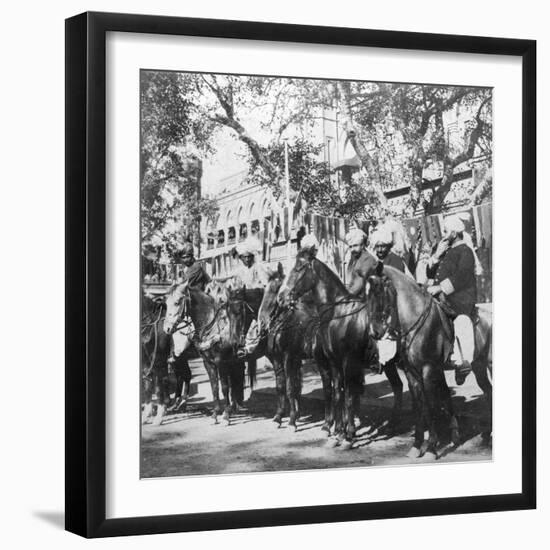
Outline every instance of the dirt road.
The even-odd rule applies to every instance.
[[[141,476],[145,478],[173,476],[238,473],[257,471],[277,471],[412,463],[406,455],[412,445],[412,431],[413,421],[409,396],[404,376],[404,415],[396,434],[389,438],[375,429],[390,416],[393,399],[391,388],[384,375],[366,374],[366,390],[361,402],[361,426],[358,431],[358,437],[351,450],[327,447],[327,435],[320,430],[324,413],[321,386],[318,374],[312,366],[304,367],[303,382],[302,416],[296,432],[286,427],[286,420],[280,429],[272,420],[276,405],[273,370],[259,362],[257,386],[251,394],[247,391],[247,410],[233,416],[230,427],[222,423],[214,425],[209,415],[212,403],[212,396],[205,371],[200,360],[192,361],[194,396],[190,399],[187,413],[168,415],[161,426],[146,424],[142,428]],[[490,415],[485,400],[472,374],[463,386],[455,387],[453,372],[446,372],[447,380],[453,394],[453,403],[459,416],[462,444],[457,448],[443,445],[440,461],[491,460],[491,446],[484,441],[481,434],[490,427]]]

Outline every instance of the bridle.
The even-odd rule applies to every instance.
[[[153,352],[150,356],[150,363],[148,369],[142,373],[142,379],[151,381],[151,373],[154,367],[156,359],[158,344],[158,324],[162,317],[163,308],[162,305],[159,308],[159,312],[157,318],[153,322],[147,323],[142,324],[141,329],[142,334],[148,327],[153,326],[154,328],[154,345]],[[145,345],[142,345],[147,355],[149,355],[147,349]]]
[[[333,302],[327,303],[319,307],[320,311],[319,318],[321,324],[328,322],[345,318],[361,312],[367,307],[367,303],[353,296],[346,296]],[[309,269],[319,277],[313,265],[314,257],[312,260],[304,262],[303,265],[294,268],[299,274],[294,283],[293,287],[289,292],[290,303],[294,303],[312,289],[308,288],[299,293],[296,293],[295,288],[298,284],[305,276]],[[325,315],[335,307],[341,305],[349,304],[350,303],[359,303],[359,307],[353,310],[340,315],[335,316]],[[324,321],[323,317],[327,317]]]
[[[304,261],[302,265],[294,267],[294,271],[299,274],[294,283],[293,288],[289,292],[289,298],[291,303],[295,302],[306,294],[310,289],[306,289],[298,294],[295,289],[302,280],[306,275],[309,270],[315,273],[313,266],[313,259],[308,261]]]

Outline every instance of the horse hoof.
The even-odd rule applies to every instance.
[[[153,425],[153,426],[157,427],[161,425],[163,420],[163,417],[157,418],[159,417],[155,417],[155,418],[152,423]]]
[[[434,452],[430,451],[428,451],[422,455],[419,459],[422,462],[433,462],[437,460],[437,456]]]
[[[325,446],[328,448],[334,448],[340,445],[340,443],[337,438],[332,437],[328,437],[330,438],[326,441]]]
[[[409,458],[414,459],[419,458],[421,454],[419,448],[413,446],[408,452],[406,455]]]
[[[226,419],[224,419],[224,426],[229,427],[230,425],[230,419],[228,418]]]
[[[340,445],[340,449],[345,450],[350,450],[352,447],[352,442],[348,440],[343,440]]]
[[[219,424],[219,422],[217,416],[213,415],[215,416],[212,416],[212,424],[215,425]]]
[[[282,418],[278,415],[277,415],[273,418],[273,422],[276,423],[278,428],[280,428],[282,423]]]
[[[326,432],[330,437],[331,432],[330,427],[327,423],[324,423],[321,428],[322,429],[320,430]]]
[[[460,437],[458,429],[452,429],[451,432],[451,441],[454,447],[458,447],[460,444]]]

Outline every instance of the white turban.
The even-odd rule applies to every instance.
[[[353,228],[347,233],[346,238],[347,246],[351,246],[364,243],[366,239],[366,235],[361,229],[357,228]]]
[[[237,245],[237,252],[239,256],[244,255],[256,255],[259,251],[261,247],[259,241],[253,238],[251,238]]]
[[[391,231],[388,228],[382,227],[375,231],[371,238],[371,245],[374,246],[378,244],[387,245],[393,245],[393,236]]]
[[[315,236],[311,233],[306,235],[301,239],[300,246],[302,250],[306,249],[319,248],[319,244]]]
[[[446,228],[448,232],[454,231],[459,232],[464,232],[465,228],[464,224],[460,217],[456,215],[452,215],[445,218],[443,224],[445,228]]]

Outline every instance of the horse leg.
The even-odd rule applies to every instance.
[[[325,420],[321,428],[322,430],[327,432],[330,435],[333,422],[332,386],[332,380],[330,368],[325,358],[320,356],[316,358],[317,362],[318,368],[321,377],[324,396]]]
[[[293,427],[296,432],[297,430],[297,420],[299,417],[299,400],[301,392],[300,370],[301,360],[296,360],[288,352],[285,356],[285,372],[288,383],[287,384],[287,396],[289,403],[290,410],[289,415],[289,426]]]
[[[399,422],[402,410],[403,390],[403,384],[398,372],[397,367],[398,362],[397,358],[393,358],[384,365],[384,372],[391,385],[394,396],[394,402],[391,419],[388,429],[392,431],[395,429]]]
[[[331,370],[334,383],[333,386],[334,422],[334,435],[336,438],[338,445],[344,438],[344,426],[343,424],[344,420],[343,416],[344,408],[344,388],[342,372],[339,365],[333,363]]]
[[[489,442],[492,434],[492,410],[493,406],[492,391],[492,385],[488,375],[488,365],[485,358],[476,358],[471,365],[478,385],[485,395],[486,399],[489,421],[489,425],[487,429],[484,429],[481,435],[484,442]]]
[[[239,362],[232,363],[229,370],[229,377],[231,393],[231,404],[233,411],[238,411],[239,407],[244,408],[244,395],[245,373],[245,365],[244,361],[237,361]]]
[[[156,381],[157,405],[157,409],[156,414],[152,422],[154,426],[160,426],[166,413],[167,403],[169,396],[167,389],[168,384],[167,377],[166,373],[158,373],[155,375]]]
[[[343,449],[350,449],[352,445],[355,434],[355,406],[357,402],[356,396],[358,395],[357,385],[357,381],[354,377],[352,372],[350,372],[352,368],[351,361],[346,358],[343,363],[344,371],[344,397],[345,401],[344,412],[344,428],[343,433],[344,439],[341,445]]]
[[[220,408],[219,393],[219,377],[218,370],[215,364],[209,360],[203,358],[204,365],[206,369],[209,379],[211,387],[213,398],[213,408],[212,417],[214,424],[218,424],[218,416],[221,410]]]
[[[424,416],[423,409],[424,409],[421,384],[414,373],[411,370],[412,367],[408,367],[405,371],[412,402],[415,419],[414,442],[412,447],[406,455],[410,458],[417,458],[421,455],[421,450],[424,440]]]
[[[277,354],[270,357],[275,372],[276,388],[278,406],[273,420],[279,429],[282,423],[282,419],[284,415],[285,408],[286,390],[287,383],[284,368],[284,361],[279,354]]]
[[[423,454],[427,459],[433,459],[437,458],[437,446],[439,440],[437,430],[437,415],[439,408],[440,398],[440,384],[437,375],[437,369],[432,364],[428,363],[422,367],[422,376],[424,391],[423,391],[425,402],[425,412],[429,434],[428,441]]]
[[[452,444],[456,447],[460,444],[460,438],[458,421],[454,411],[451,393],[446,381],[443,370],[439,369],[437,371],[437,381],[439,389],[439,394],[442,405],[450,420],[449,423],[450,435]]]
[[[219,368],[220,381],[224,403],[223,421],[228,427],[230,424],[230,414],[231,410],[230,391],[229,368],[227,364],[222,364]]]
[[[152,416],[153,411],[152,394],[152,383],[149,378],[147,378],[142,380],[142,402],[143,406],[142,413],[142,424],[149,423]]]

